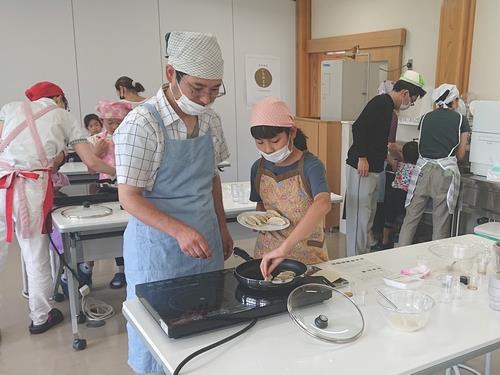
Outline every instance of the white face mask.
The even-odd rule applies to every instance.
[[[466,116],[467,112],[467,108],[464,101],[460,98],[458,101],[458,104],[456,109],[454,110],[464,116]]]
[[[284,161],[292,152],[292,150],[290,150],[289,146],[291,138],[291,135],[289,135],[289,140],[287,144],[282,148],[272,153],[268,154],[264,152],[259,150],[259,153],[267,160],[275,164]]]
[[[401,105],[399,109],[400,111],[404,111],[410,108],[411,106],[411,97],[409,101],[407,104],[403,103]]]
[[[175,100],[181,111],[189,115],[197,116],[202,114],[208,109],[210,105],[204,106],[194,102],[182,93],[179,83],[176,81],[180,94],[181,92],[181,96],[179,99],[175,99],[175,97],[171,88],[171,85],[169,85],[170,89]]]

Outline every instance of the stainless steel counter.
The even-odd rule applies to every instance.
[[[477,225],[490,221],[500,221],[500,183],[487,181],[485,177],[469,174],[461,176],[461,189],[457,209],[457,213],[455,223],[455,234],[459,235],[462,234],[473,233],[473,228]]]

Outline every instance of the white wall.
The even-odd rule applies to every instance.
[[[414,69],[424,75],[425,87],[428,92],[434,88],[441,1],[435,0],[375,0],[312,0],[312,38],[319,38],[385,30],[399,28],[407,29],[406,44],[403,51],[403,64],[409,57],[413,59]],[[414,117],[431,109],[430,95],[426,95],[424,99],[416,104],[414,108],[405,112],[403,116]]]
[[[174,30],[188,30],[210,32],[216,35],[221,45],[225,66],[224,79],[227,95],[217,100],[214,107],[221,115],[226,138],[231,154],[231,166],[222,175],[223,181],[248,180],[251,163],[258,157],[248,127],[249,109],[246,105],[246,90],[244,66],[246,54],[278,56],[281,63],[281,95],[294,109],[295,95],[295,2],[291,0],[182,0],[71,0],[18,0],[1,2],[0,13],[3,17],[0,23],[0,43],[3,52],[0,67],[0,106],[10,101],[24,99],[24,90],[35,81],[50,80],[60,84],[67,94],[72,112],[78,119],[93,111],[99,99],[116,99],[114,83],[119,76],[127,75],[145,85],[147,96],[155,94],[164,80],[165,50],[164,33]]]
[[[499,41],[500,31],[500,26],[498,19],[500,12],[500,2],[497,0],[480,0],[476,2],[476,10],[471,62],[469,88],[469,92],[471,99],[477,99],[500,100],[500,78],[499,69],[500,45]]]
[[[75,40],[77,59],[77,67],[82,118],[85,114],[94,113],[97,101],[103,99],[118,100],[114,86],[115,81],[121,76],[128,76],[142,84],[146,91],[140,95],[149,96],[155,94],[159,87],[162,79],[162,66],[161,61],[158,10],[157,0],[108,0],[104,1],[96,0],[73,1],[74,7]]]
[[[71,111],[79,118],[79,94],[76,75],[76,66],[71,2],[64,0],[37,1],[33,0],[20,0],[18,1],[2,1],[0,7],[1,20],[0,25],[0,45],[2,50],[0,64],[0,105],[16,100],[25,100],[24,90],[36,82],[49,80],[59,84],[65,91],[70,104]]]

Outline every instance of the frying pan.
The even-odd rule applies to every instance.
[[[261,259],[254,259],[243,249],[236,247],[233,249],[234,253],[247,261],[236,267],[234,273],[240,285],[251,289],[265,291],[289,288],[303,281],[303,277],[306,276],[308,269],[304,263],[290,259],[285,259],[272,273],[273,277],[284,271],[293,271],[297,276],[284,281],[265,281],[262,275],[260,268]]]

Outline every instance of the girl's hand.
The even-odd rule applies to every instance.
[[[264,278],[264,279],[268,277],[277,266],[285,259],[288,254],[288,252],[283,244],[281,246],[274,250],[264,255],[261,262],[260,266],[261,272]]]
[[[106,153],[108,149],[108,143],[106,139],[102,138],[98,139],[97,140],[97,141],[93,146],[94,153],[97,157],[102,158]]]

